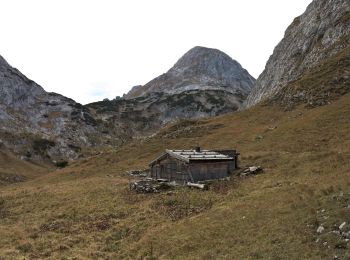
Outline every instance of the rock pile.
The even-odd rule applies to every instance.
[[[313,218],[313,223],[307,225],[311,227],[315,233],[314,239],[317,244],[322,247],[326,249],[330,249],[335,250],[336,254],[339,259],[349,259],[350,233],[350,227],[348,219],[349,214],[349,209],[350,193],[342,191],[340,192],[336,191],[331,193],[327,196],[331,206],[327,208],[321,208],[316,211],[315,219]]]
[[[166,190],[170,188],[170,185],[166,182],[161,182],[151,179],[141,179],[143,180],[139,180],[132,182],[129,184],[130,190],[134,191],[138,193],[158,193],[163,190]]]
[[[140,170],[133,170],[127,171],[128,175],[132,176],[143,177],[147,177],[149,172],[149,169],[142,169]]]

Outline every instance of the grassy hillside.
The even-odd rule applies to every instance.
[[[44,174],[48,173],[48,169],[40,165],[38,165],[19,159],[11,153],[3,149],[0,152],[0,188],[4,185],[30,180],[43,175]]]
[[[346,95],[332,104],[308,110],[301,107],[284,113],[279,107],[259,106],[249,110],[202,121],[185,121],[167,128],[153,137],[135,141],[117,150],[104,151],[100,155],[79,161],[66,168],[23,183],[10,185],[0,189],[0,259],[27,258],[96,259],[100,258],[113,259],[214,259],[332,259],[335,255],[342,259],[350,259],[350,243],[335,232],[340,224],[347,222],[343,231],[350,231],[350,95]],[[237,148],[241,153],[241,165],[261,165],[265,170],[263,174],[252,177],[238,178],[214,183],[207,192],[180,188],[170,192],[149,195],[135,194],[129,191],[126,170],[142,168],[166,148],[190,148],[199,144],[205,148]],[[316,231],[321,224],[326,230],[319,235]]]

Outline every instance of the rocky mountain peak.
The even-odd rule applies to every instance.
[[[234,60],[222,51],[215,49],[197,46],[196,46],[183,55],[175,65],[169,71],[169,73],[185,75],[198,74],[206,74],[207,76],[219,78],[225,78],[230,76],[234,77],[236,74],[242,70],[242,68],[239,63]]]
[[[219,89],[231,92],[239,91],[245,95],[249,93],[255,81],[255,79],[236,61],[220,50],[197,46],[193,48],[183,55],[168,72],[154,79],[145,85],[134,88],[126,95],[126,98],[133,98],[156,92],[171,94],[177,94],[185,91],[203,89]]]
[[[92,103],[86,106],[96,115],[98,120],[116,120],[119,122],[127,122],[130,130],[133,129],[135,135],[143,135],[146,131],[151,132],[159,128],[165,124],[186,118],[199,118],[215,116],[235,111],[240,108],[254,84],[255,80],[239,63],[220,50],[197,46],[191,49],[180,58],[173,67],[163,74],[144,85],[139,85],[132,88],[132,90],[121,99],[116,100]]]

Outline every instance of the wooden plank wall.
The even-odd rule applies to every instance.
[[[228,176],[228,162],[195,162],[197,163],[192,163],[190,164],[190,168],[192,175],[193,178],[195,182],[200,181],[212,179],[219,179],[224,178]]]
[[[215,162],[192,162],[189,164],[174,158],[167,158],[162,160],[158,164],[151,166],[151,177],[156,178],[167,179],[171,181],[175,181],[181,183],[185,183],[188,181],[192,181],[196,182],[205,180],[226,178],[228,175],[228,173],[235,169],[235,161]]]
[[[151,169],[151,176],[152,178],[156,178],[167,179],[171,181],[175,181],[183,183],[189,181],[189,179],[187,171],[187,167],[186,163],[176,159],[172,158],[166,158],[168,159],[161,160],[158,165],[153,165]]]

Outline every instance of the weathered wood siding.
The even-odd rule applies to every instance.
[[[194,182],[212,179],[217,179],[224,178],[228,176],[229,166],[229,162],[197,162],[189,164],[189,169],[193,178]]]
[[[195,182],[213,179],[217,179],[226,178],[230,172],[232,172],[235,168],[235,160],[231,161],[199,161],[195,162],[187,163],[178,159],[167,156],[151,166],[151,177],[155,179],[166,179],[170,181],[175,181],[181,183],[185,183],[189,181]]]
[[[188,177],[187,167],[186,163],[174,158],[168,158],[162,160],[157,164],[153,165],[151,168],[151,177],[157,179],[167,179],[171,181],[184,182],[190,181],[189,180],[189,175]]]
[[[230,173],[236,169],[236,160],[232,160],[234,161],[229,161],[228,164],[228,172]]]

